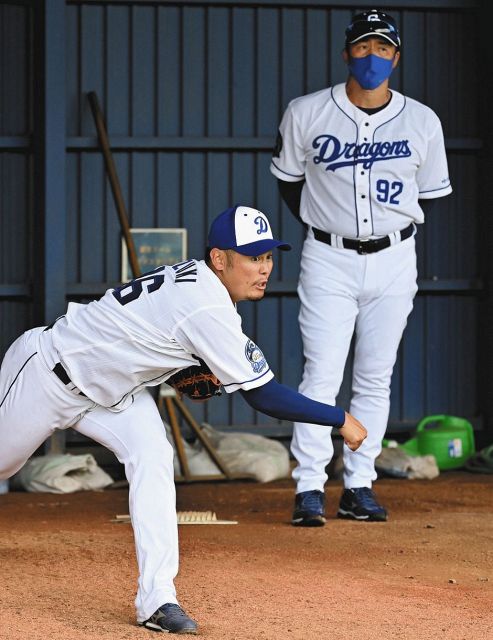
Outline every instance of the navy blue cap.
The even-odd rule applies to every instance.
[[[346,45],[355,43],[364,38],[369,36],[380,37],[387,40],[399,48],[401,44],[401,41],[395,20],[388,14],[380,10],[375,10],[368,11],[355,15],[346,30]]]
[[[274,248],[278,248],[282,250],[291,250],[291,245],[282,241],[274,239],[269,222],[265,214],[255,209],[241,205],[236,205],[218,215],[212,223],[209,231],[208,244],[209,248],[231,249],[243,255],[250,256],[257,256],[267,252]]]

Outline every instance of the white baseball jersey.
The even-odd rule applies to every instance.
[[[271,172],[278,178],[285,181],[307,180],[301,196],[300,215],[305,223],[326,232],[350,238],[367,238],[384,236],[405,228],[412,222],[423,223],[424,216],[417,200],[445,196],[452,191],[449,178],[441,123],[436,114],[428,107],[395,91],[389,104],[377,113],[369,115],[351,103],[346,94],[345,84],[341,84],[295,99],[289,103],[280,126],[280,136],[271,164]]]
[[[264,384],[274,377],[260,349],[242,331],[240,318],[226,288],[204,261],[190,260],[173,266],[163,266],[117,289],[109,289],[102,298],[86,305],[70,303],[66,315],[59,319],[50,330],[43,334],[40,347],[46,360],[53,365],[53,347],[73,383],[91,399],[100,405],[117,411],[127,407],[132,400],[132,394],[142,387],[158,385],[179,370],[198,363],[197,356],[204,360],[229,393],[241,389],[248,390]]]

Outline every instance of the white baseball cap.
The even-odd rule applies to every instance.
[[[282,241],[274,239],[269,222],[265,214],[248,206],[236,205],[218,215],[212,223],[209,231],[208,244],[209,248],[230,249],[247,256],[256,256],[267,252],[274,248],[278,248],[282,250],[291,250],[291,245]]]

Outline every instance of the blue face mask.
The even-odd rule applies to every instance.
[[[362,58],[350,58],[349,67],[352,76],[355,78],[362,88],[369,90],[375,89],[379,86],[390,76],[392,71],[393,59],[389,60],[370,54]]]

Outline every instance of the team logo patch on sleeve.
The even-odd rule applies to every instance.
[[[245,349],[245,354],[247,359],[250,363],[254,372],[259,374],[267,365],[266,360],[262,352],[258,346],[252,341],[248,339]]]

